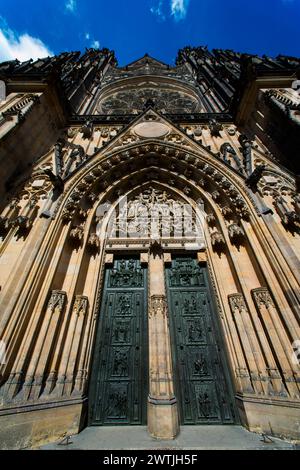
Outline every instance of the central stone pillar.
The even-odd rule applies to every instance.
[[[148,405],[148,429],[150,434],[157,439],[174,439],[179,432],[179,425],[177,403],[174,392],[171,350],[167,301],[166,296],[163,252],[159,249],[155,249],[150,252],[149,259],[149,294],[150,298],[149,315],[149,369],[150,377]]]

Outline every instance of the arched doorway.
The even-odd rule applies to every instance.
[[[236,420],[235,406],[221,330],[216,317],[206,264],[197,258],[197,253],[205,253],[205,242],[203,228],[203,201],[198,200],[198,206],[192,207],[187,198],[165,184],[153,180],[130,190],[114,204],[98,209],[98,213],[103,215],[97,230],[105,239],[104,263],[105,267],[101,288],[102,296],[92,369],[89,398],[89,425],[122,425],[145,424],[148,405],[148,424],[150,428],[159,427],[160,413],[170,421],[173,434],[177,434],[179,409],[180,424],[233,424]]]

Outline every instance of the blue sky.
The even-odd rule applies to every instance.
[[[16,58],[24,60],[30,57],[35,58],[64,51],[79,50],[84,51],[85,47],[107,47],[115,50],[120,65],[124,65],[142,56],[146,53],[173,65],[178,49],[186,45],[206,45],[210,48],[229,48],[237,51],[271,55],[283,54],[300,56],[300,0],[108,0],[0,0],[0,61]]]

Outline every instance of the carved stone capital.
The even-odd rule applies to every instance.
[[[28,216],[21,216],[23,215],[19,216],[12,221],[11,224],[13,227],[17,228],[20,233],[25,233],[31,229],[33,223]]]
[[[255,303],[258,309],[260,309],[264,307],[268,308],[270,307],[274,307],[274,303],[270,293],[268,289],[264,287],[263,287],[256,289],[252,290],[252,295]]]
[[[100,247],[100,240],[97,234],[95,233],[91,233],[88,240],[88,244],[89,248],[94,249],[92,250],[98,251]]]
[[[83,134],[83,138],[90,139],[92,137],[93,133],[93,123],[91,121],[87,120],[83,127],[81,129],[81,133]]]
[[[282,221],[285,226],[299,226],[300,224],[300,217],[287,202],[283,197],[280,196],[275,198],[274,203],[274,204],[279,215]]]
[[[75,210],[76,209],[72,210],[68,208],[65,208],[62,214],[62,220],[67,223],[71,221],[74,215],[75,211]]]
[[[79,295],[75,297],[75,299],[73,307],[73,314],[75,314],[79,316],[83,316],[87,313],[88,307],[88,297]]]
[[[7,217],[1,216],[0,217],[0,232],[6,230],[9,226],[9,222]]]
[[[16,209],[18,208],[19,200],[18,198],[13,198],[10,202],[9,206],[11,210],[12,209]]]
[[[219,137],[220,135],[220,133],[223,129],[223,125],[220,123],[215,119],[210,119],[209,124],[209,128],[212,136]]]
[[[231,310],[231,311],[234,315],[237,311],[241,313],[245,310],[247,310],[247,308],[243,294],[237,293],[228,296],[228,299]]]
[[[211,225],[215,225],[216,221],[215,215],[212,213],[211,213],[207,215],[206,219],[208,224]]]
[[[57,312],[61,313],[62,312],[66,302],[67,298],[67,295],[65,291],[52,290],[50,298],[48,302],[48,307],[47,307],[52,313]]]
[[[81,243],[82,239],[83,241],[84,234],[84,230],[82,227],[78,226],[73,228],[72,228],[70,232],[70,238],[76,242]]]
[[[220,192],[216,190],[216,191],[213,192],[212,195],[213,200],[215,201],[219,200],[221,196]]]
[[[228,230],[229,236],[232,242],[241,240],[242,239],[243,239],[245,234],[244,231],[239,225],[235,224],[231,224],[228,228]]]
[[[217,248],[224,247],[226,244],[223,235],[218,231],[217,231],[211,234],[211,240],[212,246]]]
[[[224,206],[221,210],[224,217],[228,217],[232,215],[232,213],[233,213],[231,208],[228,206]]]

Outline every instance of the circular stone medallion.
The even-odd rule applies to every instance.
[[[145,138],[157,138],[162,137],[168,134],[169,130],[168,126],[162,123],[154,122],[145,122],[139,124],[135,126],[134,131],[138,136]]]

